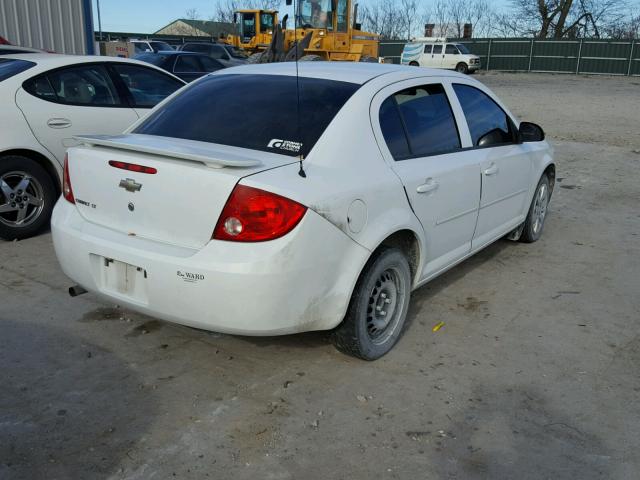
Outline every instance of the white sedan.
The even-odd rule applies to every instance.
[[[25,238],[36,233],[48,225],[51,212],[61,191],[63,158],[67,148],[76,144],[73,135],[95,133],[120,133],[147,113],[152,107],[184,85],[183,81],[160,69],[141,62],[120,58],[29,53],[0,56],[0,173],[0,237],[7,239]]]
[[[313,330],[331,330],[334,343],[342,351],[370,361],[390,351],[403,331],[411,291],[505,235],[531,243],[540,237],[556,175],[551,149],[538,125],[518,121],[491,91],[476,80],[454,72],[375,64],[300,62],[298,81],[294,63],[236,67],[205,77],[175,94],[122,135],[84,137],[84,145],[68,150],[63,196],[53,212],[52,227],[55,250],[65,273],[78,284],[72,292],[91,291],[113,302],[161,319],[210,330],[247,335],[274,335]]]

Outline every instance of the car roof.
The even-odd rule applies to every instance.
[[[295,62],[285,62],[266,64],[255,64],[229,68],[215,74],[249,74],[294,75],[298,74],[302,77],[316,78],[362,84],[382,75],[394,77],[395,81],[423,76],[452,77],[463,78],[467,76],[455,72],[440,69],[422,68],[392,64],[382,64],[370,62],[348,62],[305,61],[297,63],[297,69]]]
[[[172,51],[160,50],[162,51],[154,52],[147,52],[143,55],[165,55],[169,56],[174,55],[186,55],[205,56],[204,54],[197,52],[182,51],[170,50]]]

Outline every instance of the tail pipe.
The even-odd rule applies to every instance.
[[[75,285],[70,287],[69,286],[68,292],[71,297],[75,297],[88,292],[88,291],[79,285]]]

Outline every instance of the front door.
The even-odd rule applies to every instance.
[[[429,58],[431,58],[429,62],[426,66],[436,68],[440,68],[442,64],[443,52],[443,45],[439,44],[437,45],[433,45],[432,53]]]
[[[470,251],[472,238],[476,222],[480,193],[480,183],[479,164],[473,152],[462,150],[456,122],[444,86],[438,83],[406,87],[407,81],[401,89],[391,87],[377,97],[384,95],[384,100],[380,99],[379,114],[380,129],[393,160],[392,168],[402,181],[412,208],[423,227],[426,240],[425,251],[427,259],[420,279],[432,276],[464,256]]]
[[[482,194],[477,225],[473,241],[473,249],[478,248],[507,233],[524,221],[526,212],[532,164],[528,146],[517,142],[517,136],[514,123],[507,114],[488,94],[473,86],[464,84],[454,84],[453,88],[466,118],[475,152],[480,163],[482,182]]]
[[[459,52],[456,46],[452,44],[447,44],[445,48],[444,54],[442,57],[442,65],[441,63],[442,68],[451,69],[455,69],[459,62],[460,56]]]
[[[48,72],[28,80],[16,95],[16,103],[23,113],[37,140],[62,163],[66,149],[79,143],[72,136],[88,134],[120,134],[138,119],[138,115],[120,95],[111,78],[108,71],[102,63],[78,65]]]

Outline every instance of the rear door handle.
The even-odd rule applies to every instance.
[[[499,170],[498,166],[494,163],[492,163],[488,168],[483,171],[484,175],[489,176],[493,175],[499,172]]]
[[[428,179],[427,179],[425,183],[420,185],[416,188],[417,193],[428,193],[434,191],[439,187],[439,183],[430,178]]]
[[[51,118],[47,121],[47,125],[52,128],[65,128],[69,127],[73,124],[72,123],[69,119],[63,118]]]

